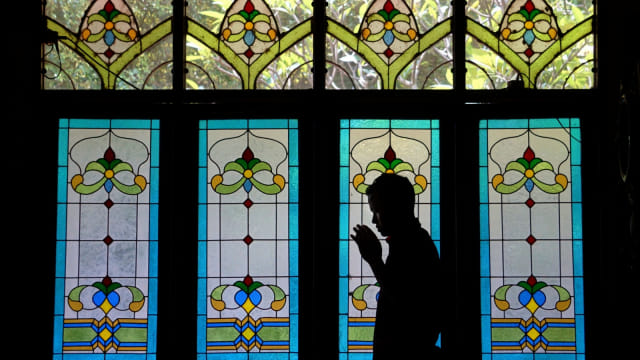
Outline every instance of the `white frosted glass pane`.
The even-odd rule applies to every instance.
[[[248,266],[248,249],[244,243],[232,241],[222,241],[220,245],[221,250],[220,265],[223,277],[237,277],[241,280],[247,274]]]

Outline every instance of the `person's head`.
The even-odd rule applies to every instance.
[[[368,196],[369,204],[374,216],[372,220],[381,234],[385,236],[389,235],[394,231],[397,226],[401,226],[414,218],[415,193],[413,187],[407,178],[396,174],[385,173],[376,178],[372,184],[367,189],[366,193]]]

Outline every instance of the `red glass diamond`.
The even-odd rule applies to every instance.
[[[107,13],[111,13],[115,8],[114,4],[110,1],[108,1],[105,5],[104,9]]]
[[[384,6],[384,10],[389,14],[394,8],[394,5],[390,2],[392,1],[387,0]]]
[[[109,59],[115,54],[113,50],[109,49],[103,54]]]
[[[533,201],[530,197],[525,203],[529,208],[533,207],[535,205],[535,201]]]
[[[529,47],[526,51],[525,49],[525,55],[528,57],[530,57],[534,55],[534,51],[530,48]]]
[[[525,240],[531,245],[537,241],[537,239],[531,235]]]
[[[108,208],[112,207],[114,204],[114,203],[111,199],[107,199],[104,203],[104,205]]]
[[[535,7],[531,0],[528,0],[526,4],[525,3],[525,8],[527,12],[531,13],[535,8]]]
[[[248,49],[244,54],[247,58],[251,58],[254,54],[252,50],[250,49]]]
[[[385,53],[383,54],[389,58],[395,53],[390,49],[389,48],[384,52]]]
[[[531,148],[529,147],[528,147],[523,155],[524,159],[530,162],[535,158],[535,154]]]
[[[253,204],[253,203],[250,199],[246,199],[243,204],[244,204],[246,208],[250,208]]]
[[[106,245],[110,245],[114,240],[109,236],[107,235],[103,240],[103,241]]]
[[[250,245],[253,241],[252,237],[248,235],[242,240],[248,245]]]

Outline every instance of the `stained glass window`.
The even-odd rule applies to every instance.
[[[466,45],[467,77],[466,86],[470,89],[496,89],[506,87],[509,81],[521,78],[525,87],[543,89],[588,89],[594,87],[594,38],[593,34],[594,2],[590,0],[514,0],[510,1],[494,0],[480,0],[467,3],[467,32]]]
[[[190,1],[187,10],[187,62],[188,66],[187,89],[262,88],[267,89],[312,88],[311,64],[312,57],[311,17],[313,10],[311,0],[296,1],[290,0],[229,0],[219,1],[198,0]]]
[[[297,120],[275,119],[271,120],[218,120],[202,121],[200,129],[200,151],[198,301],[198,353],[208,359],[250,359],[260,353],[270,359],[296,359],[298,350],[298,143]]]
[[[451,2],[444,0],[423,0],[407,2],[403,0],[360,0],[356,1],[330,0],[328,9],[327,48],[327,69],[326,88],[334,89],[451,89],[453,83],[451,69],[452,60],[451,17]]]
[[[481,231],[480,235],[482,352],[485,359],[548,359],[552,353],[554,359],[585,359],[582,251],[581,155],[580,121],[574,118],[549,119],[482,120],[480,124],[480,197]]]
[[[59,126],[58,179],[58,221],[57,225],[53,359],[77,358],[78,353],[85,359],[103,359],[107,356],[114,359],[131,359],[132,354],[137,354],[139,359],[154,359],[156,350],[157,297],[158,183],[158,156],[159,124],[157,120],[99,120],[61,119]]]
[[[351,229],[357,224],[364,224],[375,229],[371,221],[372,216],[365,190],[380,173],[396,173],[407,177],[413,185],[416,195],[416,215],[424,228],[429,231],[439,251],[440,248],[440,207],[439,120],[343,119],[340,125],[340,186],[339,295],[339,349],[341,359],[370,359],[371,355],[379,286],[369,266],[361,257],[356,244],[349,236]],[[383,258],[388,253],[387,245],[383,241]]]
[[[73,1],[51,0],[46,3],[45,11],[47,28],[58,35],[60,45],[46,44],[44,51],[45,70],[43,88],[48,89],[170,89],[172,85],[172,29],[171,18],[173,10],[170,0],[162,0],[154,1],[153,6],[148,6],[148,1],[140,0],[117,0]]]

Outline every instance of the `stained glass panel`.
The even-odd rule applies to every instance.
[[[227,89],[236,88],[253,89],[257,88],[268,89],[303,89],[312,87],[312,75],[311,71],[312,51],[311,18],[313,11],[311,0],[296,1],[288,0],[228,0],[220,1],[196,0],[189,2],[187,9],[187,65],[190,70],[187,74],[187,89]]]
[[[467,3],[467,23],[466,56],[467,65],[466,86],[470,89],[496,89],[505,88],[509,82],[520,77],[527,88],[550,89],[591,89],[594,85],[594,37],[593,32],[594,4],[592,0],[481,0]]]
[[[200,155],[198,299],[198,337],[197,350],[200,357],[208,359],[250,359],[260,356],[270,359],[297,359],[298,345],[298,166],[297,146],[298,140],[297,120],[275,119],[271,120],[220,120],[200,121]]]
[[[369,184],[383,172],[393,172],[407,177],[413,185],[416,193],[416,214],[423,228],[429,231],[439,251],[440,247],[440,207],[439,120],[343,119],[341,123],[340,134],[340,197],[339,282],[339,350],[341,359],[370,359],[373,342],[373,330],[377,305],[376,297],[379,290],[375,276],[369,266],[361,257],[357,245],[350,238],[350,231],[357,224],[364,224],[375,229],[371,221],[372,215],[365,192]],[[383,242],[383,257],[387,256],[388,246]]]
[[[451,2],[444,0],[422,0],[407,2],[403,0],[360,0],[356,1],[330,0],[327,10],[328,32],[326,47],[327,73],[326,88],[334,89],[451,89],[453,82],[450,70],[452,62],[451,15]]]
[[[548,359],[552,353],[554,359],[585,359],[582,251],[581,158],[580,120],[573,118],[548,119],[481,120],[480,135],[481,293],[482,352],[484,359]]]
[[[59,131],[58,174],[58,215],[56,245],[56,262],[53,359],[106,359],[155,359],[156,348],[158,247],[158,156],[159,124],[158,120],[100,120],[60,119]]]
[[[172,44],[171,27],[172,5],[170,0],[159,0],[149,7],[146,0],[76,0],[72,1],[52,0],[46,2],[45,12],[47,28],[56,33],[60,39],[58,47],[51,43],[43,47],[45,68],[43,83],[44,89],[168,89],[172,88],[171,64]]]

